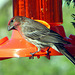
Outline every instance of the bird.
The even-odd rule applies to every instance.
[[[26,17],[22,16],[16,16],[12,18],[11,18],[8,23],[8,31],[13,30],[17,30],[21,35],[24,39],[33,44],[38,48],[38,51],[34,52],[32,55],[33,57],[33,55],[41,50],[41,48],[49,47],[49,48],[53,47],[52,48],[58,51],[64,55],[74,64],[75,64],[75,60],[74,56],[73,56],[68,52],[64,46],[64,44],[72,44],[69,42],[64,40],[64,38],[56,32],[52,30],[47,28],[47,27],[40,23],[36,21]]]

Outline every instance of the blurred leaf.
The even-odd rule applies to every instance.
[[[73,4],[73,9],[75,6],[75,0],[62,0],[65,1],[65,2],[69,7],[72,2]]]

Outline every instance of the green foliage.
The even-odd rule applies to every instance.
[[[72,7],[72,3],[70,7],[66,7],[64,4],[63,9],[63,25],[67,36],[71,35],[69,34],[74,34],[75,36],[75,29],[72,24],[71,22],[75,22],[74,21],[71,15],[74,13],[75,13],[75,8]]]
[[[67,63],[67,59],[62,56],[60,57],[51,57],[51,60],[46,59],[45,57],[41,57],[40,59],[35,58],[34,61],[32,58],[31,60],[26,57],[27,58],[14,58],[1,61],[0,62],[0,73],[3,75],[75,75],[75,71],[73,70],[75,70],[74,65],[73,65],[68,61]]]
[[[61,0],[66,2],[64,3],[66,3],[69,7],[72,2],[73,4],[73,9],[75,6],[75,0]]]
[[[9,19],[12,17],[12,12],[13,14],[12,9],[11,3],[13,3],[11,1],[13,0],[9,0],[9,2],[6,2],[8,3],[4,5],[0,10],[0,39],[6,36],[8,36],[10,39],[11,31],[9,32],[7,31],[7,27]]]
[[[39,59],[38,59],[35,57],[34,61],[32,58],[31,60],[26,57],[22,58],[13,58],[1,61],[0,62],[0,75],[75,75],[75,68],[73,64],[64,56],[51,56],[51,59],[49,60],[44,57],[42,57]],[[11,35],[11,32],[8,32],[7,29],[7,25],[8,21],[12,16],[12,11],[11,0],[8,0],[11,2],[8,2],[5,6],[0,9],[0,39],[6,36],[8,36],[10,39]],[[71,4],[71,7],[66,7],[64,4],[63,9],[63,24],[65,31],[68,37],[70,34],[75,34],[75,30],[71,23],[69,23],[73,21],[73,20],[71,16],[71,14],[75,13],[75,8],[74,10]]]

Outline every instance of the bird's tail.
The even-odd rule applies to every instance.
[[[63,44],[55,44],[55,45],[60,52],[64,55],[75,65],[75,60],[74,56],[71,55],[65,48]]]

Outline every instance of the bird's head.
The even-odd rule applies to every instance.
[[[8,31],[13,30],[13,29],[17,30],[18,26],[21,25],[22,22],[24,18],[22,17],[24,16],[16,16],[12,18],[11,18],[8,23]]]

